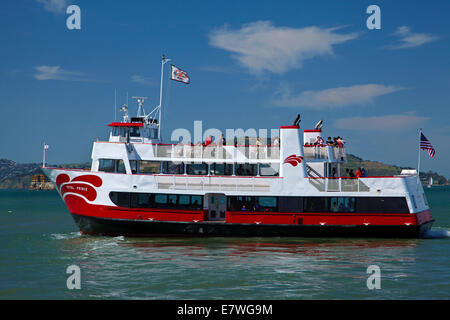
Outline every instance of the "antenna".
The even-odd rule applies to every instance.
[[[115,88],[115,92],[114,96],[115,100],[114,107],[114,115],[115,117],[114,119],[116,122],[117,118],[117,95],[116,91],[117,91]]]
[[[317,129],[317,130],[322,128],[323,126],[323,120],[321,120],[315,125],[315,129]]]
[[[144,117],[145,115],[145,111],[143,107],[144,101],[149,98],[147,97],[133,96],[132,99],[136,99],[138,103],[138,108],[137,117]]]
[[[127,105],[125,103],[120,110],[120,111],[124,112],[123,121],[124,122],[129,122],[128,109]]]

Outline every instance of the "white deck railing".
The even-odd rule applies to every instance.
[[[338,147],[326,145],[304,145],[304,156],[306,160],[315,160],[346,161],[346,151],[345,147]]]
[[[343,177],[335,178],[329,178],[326,177],[322,178],[309,178],[309,182],[318,190],[322,192],[370,192],[370,188],[359,178],[347,178]]]
[[[160,176],[155,176],[158,188],[163,189],[190,190],[201,190],[224,191],[241,191],[264,192],[270,192],[270,183],[264,179],[257,177],[236,177],[232,176],[228,177],[203,176],[201,177],[178,175],[158,175]],[[279,178],[273,178],[272,183],[276,183],[282,179]]]

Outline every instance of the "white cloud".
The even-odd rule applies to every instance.
[[[84,78],[84,74],[79,72],[65,70],[58,66],[50,66],[44,65],[42,66],[36,66],[35,69],[38,72],[33,75],[36,80],[53,80],[74,81],[89,81]]]
[[[150,86],[155,84],[153,80],[151,78],[140,76],[142,75],[132,75],[131,77],[131,81],[137,83],[144,85]]]
[[[199,68],[199,69],[206,72],[217,73],[229,73],[233,71],[229,68],[220,66],[208,65],[206,65]]]
[[[37,2],[43,4],[45,10],[56,14],[63,13],[64,13],[68,5],[70,0],[37,0]]]
[[[292,94],[289,89],[283,88],[276,93],[275,97],[272,101],[272,104],[284,107],[299,107],[321,109],[348,106],[346,105],[365,104],[371,102],[375,97],[391,93],[401,89],[393,86],[388,86],[376,84],[366,84],[362,85],[356,85],[348,87],[341,87],[333,88],[317,91],[305,91],[295,95]]]
[[[353,117],[337,119],[334,123],[334,127],[341,129],[357,130],[368,131],[366,130],[375,131],[395,131],[403,129],[412,128],[416,127],[430,118],[417,116],[413,114],[393,114],[395,115],[390,115],[370,117]]]
[[[405,26],[399,26],[394,34],[394,35],[400,37],[400,43],[389,47],[391,49],[400,49],[417,47],[430,42],[434,41],[438,39],[438,37],[425,33],[413,33],[409,27]]]
[[[277,73],[283,73],[293,69],[301,68],[305,60],[313,58],[317,56],[333,55],[333,46],[342,43],[355,39],[358,35],[354,33],[342,34],[334,32],[339,28],[332,28],[326,29],[314,26],[302,28],[278,27],[274,26],[271,21],[259,21],[247,24],[236,30],[231,30],[226,27],[215,30],[209,34],[210,41],[210,45],[233,53],[233,57],[237,60],[251,72],[257,74],[266,71]]]

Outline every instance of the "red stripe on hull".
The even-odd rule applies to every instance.
[[[291,224],[316,225],[332,225],[339,226],[362,225],[394,226],[413,225],[421,225],[432,220],[430,211],[426,210],[416,214],[397,214],[373,213],[369,214],[355,213],[294,213],[278,212],[262,213],[226,211],[226,223],[235,224],[278,224],[282,225]],[[208,214],[207,210],[154,209],[128,208],[109,206],[88,204],[83,198],[69,194],[64,199],[69,211],[74,214],[102,218],[137,220],[146,220],[180,222],[199,222],[208,220]]]
[[[273,224],[295,224],[316,225],[320,225],[324,224],[329,225],[363,225],[367,224],[374,225],[403,225],[408,224],[413,225],[417,225],[417,219],[415,214],[408,214],[362,213],[280,213],[276,212],[266,213],[254,213],[232,212],[227,212],[227,222],[232,223],[250,223]]]

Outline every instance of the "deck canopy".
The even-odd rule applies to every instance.
[[[121,122],[115,122],[108,124],[108,126],[113,127],[143,127],[143,123],[139,123]]]

